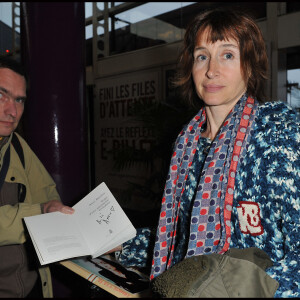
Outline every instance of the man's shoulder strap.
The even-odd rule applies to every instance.
[[[19,139],[15,133],[13,133],[12,140],[11,142],[17,153],[21,161],[24,168],[25,170],[25,162],[23,149],[19,140]]]

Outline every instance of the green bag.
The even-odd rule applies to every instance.
[[[238,249],[234,248],[222,255],[218,254],[201,255],[188,258],[175,265],[151,281],[151,285],[154,296],[169,298],[180,297],[208,298],[258,297],[261,298],[269,297],[273,297],[279,285],[277,281],[271,278],[264,270],[273,265],[268,255],[263,251],[257,248]]]

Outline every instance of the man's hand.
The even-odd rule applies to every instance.
[[[59,211],[66,214],[72,214],[74,213],[74,209],[61,203],[60,201],[56,200],[52,200],[42,205],[43,209],[42,213],[47,213]]]

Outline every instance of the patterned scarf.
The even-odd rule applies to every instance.
[[[171,266],[175,245],[179,211],[187,198],[193,199],[188,246],[186,257],[209,253],[225,253],[229,248],[231,233],[230,224],[235,178],[238,164],[245,156],[252,132],[252,125],[256,113],[257,101],[244,95],[227,116],[220,130],[211,145],[202,170],[197,167],[197,153],[200,149],[198,141],[206,121],[206,115],[205,108],[201,109],[198,113],[180,133],[176,141],[163,196],[159,224],[157,230],[151,274],[151,280]],[[192,168],[193,163],[196,167]]]

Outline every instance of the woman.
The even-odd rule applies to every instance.
[[[214,10],[198,15],[187,28],[184,40],[184,47],[180,58],[181,68],[177,82],[182,88],[184,98],[192,104],[200,100],[202,107],[198,114],[183,128],[176,141],[164,192],[152,263],[151,280],[184,259],[192,256],[213,253],[224,254],[230,248],[242,248],[256,247],[266,252],[274,264],[266,270],[267,274],[279,282],[275,297],[299,296],[298,262],[299,258],[299,151],[300,132],[299,120],[295,112],[282,102],[266,102],[265,92],[267,73],[267,58],[264,41],[259,28],[251,18],[241,12]],[[149,230],[142,228],[136,238],[124,244],[118,259],[125,265],[136,265],[143,266],[152,253],[149,244],[151,239]]]

